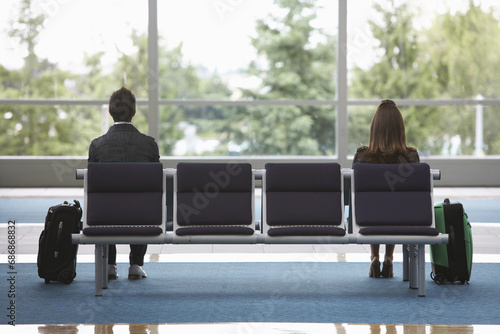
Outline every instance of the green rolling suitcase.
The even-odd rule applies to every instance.
[[[462,284],[470,280],[472,266],[473,246],[471,227],[462,204],[457,202],[451,204],[449,199],[445,199],[443,203],[437,203],[434,207],[436,228],[442,233],[446,233],[450,236],[448,244],[442,245],[431,245],[430,252],[432,268],[431,277],[437,284],[460,282]]]

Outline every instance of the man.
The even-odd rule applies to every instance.
[[[109,112],[115,122],[104,135],[93,140],[89,148],[89,162],[159,162],[159,150],[157,144],[153,138],[139,132],[131,123],[132,119],[136,112],[136,100],[134,94],[129,90],[123,87],[111,95],[109,102]],[[144,256],[147,249],[147,245],[130,245],[130,254],[129,259],[130,263],[128,279],[138,279],[148,277],[142,267],[144,264]],[[108,274],[109,279],[117,279],[116,256],[116,245],[109,245]]]

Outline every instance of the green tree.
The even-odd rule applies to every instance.
[[[373,37],[379,41],[379,46],[382,51],[382,56],[367,70],[357,67],[353,69],[353,79],[349,91],[351,97],[362,98],[395,99],[424,98],[435,98],[437,89],[429,61],[421,47],[418,34],[413,25],[414,13],[407,2],[400,3],[393,0],[384,2],[384,6],[377,3],[373,6],[380,16],[381,20],[370,20],[369,24]],[[433,147],[435,140],[428,140],[435,131],[434,123],[439,115],[434,107],[400,107],[405,120],[408,144],[417,146],[420,151],[434,151],[439,148]],[[350,113],[349,124],[350,152],[354,152],[359,143],[368,144],[369,128],[376,106],[366,108],[359,108]]]
[[[159,85],[160,97],[164,99],[196,99],[227,98],[232,93],[218,75],[214,74],[208,77],[203,77],[199,68],[184,60],[182,43],[170,49],[161,39],[159,67]],[[196,126],[198,136],[203,137],[217,137],[221,135],[217,131],[218,124],[225,122],[226,114],[217,106],[199,106],[162,106],[160,112],[160,149],[163,155],[171,155],[177,141],[185,136],[178,124],[185,121]]]
[[[465,12],[447,13],[436,17],[432,25],[426,32],[427,39],[426,50],[430,56],[441,97],[460,98],[475,98],[479,95],[492,98],[497,97],[500,84],[500,58],[497,51],[500,47],[500,23],[492,11],[486,12],[470,0],[468,8]],[[456,107],[445,114],[447,115],[441,118],[441,126],[448,136],[459,135],[462,139],[461,149],[463,154],[471,154],[474,150],[475,112],[475,106]],[[485,149],[488,154],[500,154],[500,120],[498,107],[485,108],[484,123],[486,127],[484,135]]]
[[[76,155],[82,153],[86,144],[82,143],[75,139],[75,134],[80,126],[79,117],[76,112],[69,112],[64,106],[2,106],[4,120],[0,126],[1,135],[0,136],[0,155]],[[65,83],[73,78],[72,74],[58,70],[56,65],[45,59],[40,59],[35,52],[35,47],[44,23],[46,16],[35,11],[31,1],[25,0],[19,4],[19,14],[16,21],[11,22],[9,36],[25,49],[27,54],[24,59],[24,66],[19,70],[8,70],[4,68],[0,71],[0,80],[6,89],[2,91],[1,96],[7,98],[64,98],[70,95]]]
[[[270,14],[264,19],[258,20],[256,26],[257,36],[250,41],[257,51],[258,58],[249,65],[247,72],[261,80],[260,88],[253,90],[243,90],[244,97],[257,100],[270,100],[303,99],[307,100],[332,99],[335,95],[334,77],[335,71],[335,39],[323,31],[314,27],[313,22],[317,15],[317,8],[313,0],[276,0],[275,4],[280,10],[275,14]],[[334,155],[335,141],[335,111],[333,107],[310,106],[278,106],[243,108],[238,112],[240,120],[238,133],[234,137],[242,144],[244,154],[303,155]]]
[[[84,53],[83,63],[87,71],[77,76],[75,86],[76,86],[74,94],[78,97],[82,97],[91,99],[108,98],[111,93],[110,89],[117,87],[113,83],[109,70],[105,69],[101,60],[105,55],[105,51],[100,51],[94,54]]]
[[[148,98],[147,35],[133,30],[130,38],[136,50],[130,53],[120,52],[116,62],[111,68],[104,68],[102,61],[105,52],[84,55],[84,63],[87,69],[86,73],[73,73],[59,70],[56,65],[38,57],[34,51],[40,32],[44,29],[45,16],[36,12],[31,2],[26,0],[19,5],[19,17],[12,23],[8,34],[27,50],[24,66],[19,70],[9,70],[0,65],[0,82],[3,88],[0,97],[9,98],[108,98],[111,92],[123,85],[133,90],[139,99]],[[101,134],[101,106],[66,106],[4,106],[0,108],[4,121],[0,123],[0,131],[1,155],[87,155],[89,141]],[[182,44],[168,50],[160,36],[159,73],[160,81],[155,84],[159,87],[160,97],[165,99],[198,98],[209,96],[229,96],[230,92],[217,75],[201,79],[197,68],[183,60]],[[198,116],[210,116],[220,122],[223,115],[217,108],[175,108],[162,105],[160,113],[160,151],[162,155],[171,154],[175,142],[183,136],[177,124],[189,117],[195,120],[204,131],[212,131],[210,122],[198,121]],[[147,132],[147,106],[139,105],[134,123],[142,132]]]
[[[159,82],[157,82],[160,98],[165,99],[186,99],[226,97],[230,95],[229,89],[224,85],[219,77],[215,74],[208,78],[202,78],[195,66],[185,61],[182,49],[182,43],[172,48],[168,47],[160,35],[159,40]],[[179,126],[180,122],[187,121],[196,125],[200,133],[214,134],[214,122],[224,122],[225,115],[216,107],[194,107],[182,106],[178,107],[166,106],[160,106],[160,125],[159,146],[161,155],[171,155],[176,142],[184,136]],[[107,80],[114,88],[123,85],[132,90],[138,98],[148,98],[148,75],[150,71],[148,68],[147,55],[148,38],[146,34],[132,31],[131,38],[136,51],[128,54],[122,52]],[[133,121],[141,131],[147,132],[147,107],[138,107],[138,113]],[[99,65],[94,58],[93,67],[99,73]]]

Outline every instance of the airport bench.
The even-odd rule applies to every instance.
[[[268,163],[264,170],[253,169],[249,163],[195,163],[181,162],[174,168],[165,168],[159,163],[89,163],[87,170],[77,170],[77,178],[84,179],[83,233],[73,236],[73,244],[95,244],[95,295],[100,296],[108,284],[107,273],[108,244],[388,244],[403,244],[403,279],[409,281],[410,288],[418,289],[418,296],[425,296],[425,244],[447,244],[449,236],[439,233],[434,227],[434,216],[432,195],[433,179],[440,179],[440,174],[424,163],[395,165],[356,164],[351,168],[342,169],[338,163]],[[262,217],[255,218],[255,180],[262,181]],[[171,229],[167,228],[166,200],[168,191],[173,191],[173,220]],[[349,219],[345,218],[346,205],[349,209]],[[173,189],[167,191],[167,184],[171,184]]]

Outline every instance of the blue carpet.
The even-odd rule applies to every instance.
[[[367,277],[368,263],[149,263],[145,265],[149,278],[138,281],[128,281],[126,277],[127,265],[121,264],[118,269],[119,279],[111,282],[103,297],[94,297],[93,264],[84,263],[77,266],[78,275],[73,283],[69,285],[55,283],[47,284],[37,276],[36,264],[17,264],[14,287],[16,295],[13,299],[8,297],[8,264],[0,264],[2,275],[1,307],[5,315],[11,299],[15,301],[16,324],[157,323],[267,322],[367,323],[384,324],[500,324],[498,305],[500,298],[500,264],[475,264],[470,285],[438,286],[428,278],[426,282],[427,298],[417,297],[417,291],[408,288],[408,283],[401,280],[401,263],[395,263],[395,279],[371,279]]]

